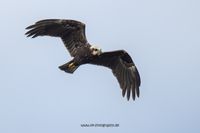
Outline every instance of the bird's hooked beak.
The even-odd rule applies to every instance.
[[[100,48],[96,46],[92,45],[90,48],[90,49],[92,53],[92,55],[98,55],[99,56],[102,52],[101,48]]]

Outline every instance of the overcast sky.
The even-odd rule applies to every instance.
[[[91,133],[96,132],[100,133],[104,132],[123,133],[121,132],[144,133],[200,133],[200,77],[200,7],[200,2],[196,0],[103,0],[96,1],[92,0],[29,0],[20,0],[16,1],[10,0],[0,1],[0,19],[1,19],[0,30],[1,41],[0,56],[0,133],[58,133],[78,132]],[[134,101],[123,98],[117,81],[110,70],[106,68],[92,65],[86,65],[79,67],[77,71],[72,75],[59,70],[59,66],[72,59],[59,38],[45,37],[40,37],[33,39],[24,37],[25,28],[37,21],[45,18],[54,18],[73,19],[81,21],[86,24],[86,32],[88,41],[92,44],[98,45],[104,51],[109,51],[123,49],[127,51],[132,57],[140,72],[142,83],[140,88],[141,92],[141,96]],[[119,127],[81,127],[81,124],[119,124]]]

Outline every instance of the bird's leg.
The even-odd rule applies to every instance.
[[[72,69],[75,68],[75,65],[73,61],[72,63],[70,63],[68,67]]]

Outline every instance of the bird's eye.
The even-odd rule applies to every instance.
[[[93,49],[96,51],[97,51],[97,49]]]

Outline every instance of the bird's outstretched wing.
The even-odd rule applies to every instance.
[[[118,51],[109,52],[105,52],[103,53],[99,56],[94,59],[92,59],[91,64],[100,65],[111,68],[114,75],[115,75],[119,83],[122,90],[122,94],[124,97],[127,92],[127,98],[129,101],[130,97],[130,96],[132,92],[132,97],[134,101],[135,99],[136,94],[139,98],[139,87],[141,82],[139,73],[134,63],[129,55],[126,51],[122,50],[118,50]]]
[[[74,57],[76,54],[76,49],[85,45],[88,45],[85,33],[85,24],[84,24],[81,22],[73,20],[52,19],[46,19],[37,22],[34,24],[26,28],[28,30],[30,30],[24,34],[28,35],[26,36],[34,38],[38,36],[43,36],[47,35],[48,36],[61,37],[66,47],[70,53],[70,55]]]

